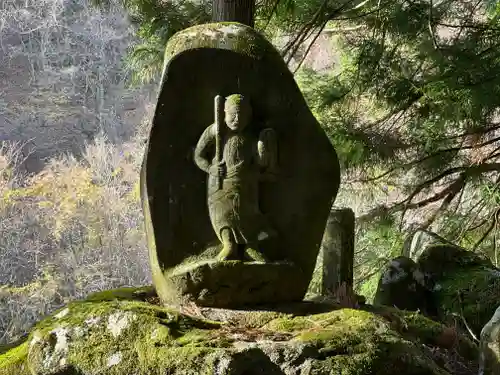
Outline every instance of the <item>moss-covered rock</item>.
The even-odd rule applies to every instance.
[[[153,286],[146,286],[138,288],[130,287],[126,287],[115,289],[92,293],[87,296],[86,301],[98,301],[127,300],[132,300],[149,301],[157,298],[157,294]]]
[[[455,336],[456,340],[441,340],[446,328],[417,314],[379,308],[368,311],[348,309],[338,309],[325,312],[299,315],[283,311],[239,312],[237,321],[224,323],[190,316],[143,301],[123,299],[123,290],[115,300],[109,292],[101,302],[95,296],[90,300],[74,302],[37,324],[24,343],[0,355],[0,375],[30,375],[159,374],[219,374],[223,375],[282,374],[365,374],[416,374],[443,375],[454,373],[435,357],[436,350],[459,352],[461,358],[476,357],[478,349],[464,337]],[[465,360],[460,366],[468,365]]]
[[[446,245],[435,245],[426,249],[418,260],[418,264],[421,270],[433,280],[433,292],[435,303],[439,309],[438,313],[440,320],[447,322],[456,319],[456,315],[462,316],[473,331],[478,337],[482,328],[491,318],[499,304],[500,290],[500,270],[492,265],[490,261],[470,251],[457,247]]]
[[[28,343],[26,342],[16,347],[11,349],[5,353],[0,354],[0,374],[5,375],[29,375],[31,374],[29,370],[27,361],[28,349]]]
[[[429,316],[435,316],[436,311],[431,290],[429,288],[428,282],[426,277],[413,260],[403,256],[401,256],[394,259],[387,265],[380,278],[374,300],[374,304],[379,305],[392,306],[403,310],[416,311],[420,311]]]
[[[417,261],[419,267],[434,279],[438,279],[444,276],[450,272],[457,269],[473,267],[484,267],[491,268],[492,266],[491,262],[487,259],[482,257],[476,253],[467,250],[457,246],[445,245],[432,245],[425,249]]]

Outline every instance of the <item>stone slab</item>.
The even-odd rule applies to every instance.
[[[305,277],[299,268],[289,263],[275,263],[228,261],[207,261],[201,263],[178,267],[167,276],[177,286],[177,290],[181,295],[181,299],[190,300],[201,306],[234,307],[240,307],[270,303],[283,303],[301,300],[304,294],[302,281]]]

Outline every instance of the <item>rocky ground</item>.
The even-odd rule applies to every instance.
[[[500,272],[490,261],[464,249],[442,245],[429,247],[416,262],[400,256],[390,263],[381,278],[374,305],[352,304],[357,308],[347,308],[348,305],[320,300],[248,310],[235,310],[192,306],[162,307],[153,287],[117,289],[94,294],[81,301],[75,301],[39,322],[23,340],[0,348],[0,375],[93,375],[97,374],[172,375],[207,374],[227,375],[282,374],[286,375],[355,374],[427,374],[438,375],[497,374],[499,368],[500,312],[497,308],[500,282]]]
[[[240,311],[216,309],[196,310],[197,317],[169,308],[159,306],[151,288],[110,291],[91,296],[87,300],[73,302],[53,315],[38,323],[23,343],[0,354],[0,371],[1,375],[144,374],[218,374],[222,375],[283,374],[289,375],[310,374],[422,374],[436,375],[477,373],[477,346],[465,336],[414,312],[403,312],[395,309],[366,306],[362,309],[340,308],[332,304],[306,303],[256,311]]]

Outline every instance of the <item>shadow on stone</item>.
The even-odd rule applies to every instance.
[[[239,353],[234,354],[228,361],[224,363],[224,360],[221,360],[216,368],[219,367],[217,373],[225,375],[285,375],[285,373],[279,366],[272,362],[270,358],[259,348],[250,348]]]
[[[436,316],[437,312],[430,285],[425,275],[414,261],[404,256],[400,256],[391,261],[383,272],[379,281],[374,301],[374,305],[381,305],[395,307],[402,310],[413,311],[420,311],[428,316]]]

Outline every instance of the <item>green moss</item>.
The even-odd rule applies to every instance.
[[[264,328],[279,331],[285,331],[289,332],[300,331],[306,329],[312,329],[316,327],[331,328],[338,328],[339,325],[347,325],[350,327],[357,327],[365,324],[375,317],[373,314],[364,311],[351,309],[339,309],[331,312],[307,316],[303,317],[303,316],[294,317],[290,315],[276,319],[268,323]]]
[[[295,333],[294,341],[305,343],[317,348],[321,354],[325,356],[325,360],[317,363],[316,371],[320,373],[325,368],[342,368],[345,374],[363,373],[367,366],[377,358],[379,347],[379,343],[383,341],[382,337],[387,336],[389,329],[389,324],[383,319],[371,313],[363,311],[350,309],[341,309],[331,312],[302,317],[293,317],[281,318],[274,320],[267,325],[268,329],[291,332]]]
[[[500,292],[500,272],[492,265],[491,261],[473,252],[455,246],[441,245],[437,245],[428,247],[418,260],[419,267],[433,278],[436,285],[434,289],[435,306],[439,306],[439,319],[448,323],[455,323],[457,319],[454,314],[462,316],[477,336],[482,328],[489,320],[498,306],[497,298]],[[457,321],[462,324],[460,317]]]
[[[420,269],[429,274],[435,279],[441,278],[445,274],[458,269],[472,268],[480,266],[488,267],[492,267],[491,262],[487,259],[481,257],[475,253],[456,246],[444,245],[434,245],[427,247],[417,261],[418,265]]]
[[[302,317],[294,317],[291,315],[287,315],[287,316],[275,319],[266,324],[263,328],[266,329],[283,332],[291,332],[298,331],[302,329],[306,329],[312,327],[312,322],[307,319],[308,318]]]
[[[252,28],[235,22],[221,22],[194,26],[183,30],[174,35],[169,41],[166,47],[165,54],[165,64],[174,56],[179,54],[189,49],[202,48],[218,48],[227,49],[259,59],[266,56],[282,60],[279,54],[266,39]],[[227,31],[233,29],[232,33]]]
[[[255,312],[250,312],[242,316],[236,321],[231,323],[237,326],[249,328],[261,328],[273,320],[277,319],[283,316],[287,315],[282,313],[271,311],[253,311]]]
[[[243,95],[239,94],[233,94],[226,97],[226,101],[227,105],[229,105],[239,107],[242,103],[244,100],[244,99]]]
[[[442,338],[450,328],[440,323],[434,321],[416,312],[411,312],[394,309],[386,308],[386,318],[392,323],[391,327],[406,339],[415,342],[419,342],[426,345],[436,347],[441,347],[447,349],[451,347],[455,349],[465,358],[472,360],[478,358],[479,354],[477,345],[465,336],[457,335],[456,340],[448,341]]]
[[[29,375],[30,373],[26,362],[28,351],[28,343],[26,342],[0,355],[0,375]]]
[[[123,300],[139,300],[143,301],[147,298],[157,296],[153,286],[146,286],[138,288],[132,287],[127,287],[115,289],[93,293],[87,296],[86,301],[94,301],[98,302],[100,301]]]
[[[64,357],[69,367],[58,371],[66,374],[95,373],[109,375],[133,373],[137,375],[190,374],[212,375],[224,358],[236,358],[235,342],[253,341],[252,346],[259,342],[259,337],[265,341],[277,337],[287,337],[290,343],[285,350],[306,347],[300,355],[309,359],[312,375],[331,373],[332,369],[338,369],[343,375],[372,374],[393,374],[438,375],[446,374],[420,348],[421,344],[438,344],[436,339],[443,330],[443,326],[415,313],[408,313],[395,310],[376,312],[348,309],[340,309],[325,313],[301,316],[268,311],[247,313],[245,318],[238,321],[239,329],[229,325],[186,316],[176,311],[137,300],[112,299],[103,301],[76,301],[37,324],[29,339],[21,345],[0,355],[0,375],[29,375],[28,364],[33,373],[39,373],[60,337],[54,334],[54,330],[62,328],[69,344]],[[259,348],[255,354],[245,351],[252,366],[258,366],[260,358],[268,359]],[[58,366],[61,358],[57,357],[51,366]],[[54,374],[58,368],[50,368]],[[285,336],[279,332],[288,332]]]
[[[482,328],[489,320],[498,306],[498,296],[500,292],[500,279],[499,275],[495,274],[493,269],[488,269],[481,266],[458,268],[445,274],[438,283],[439,286],[435,293],[442,310],[441,314],[444,321],[451,312],[463,315],[470,327],[474,330],[476,334],[479,334]],[[462,301],[460,301],[460,293],[462,297]]]
[[[7,352],[12,349],[17,347],[24,343],[29,338],[27,337],[29,336],[25,335],[15,341],[5,344],[0,344],[0,355],[1,355]]]
[[[218,334],[219,323],[188,317],[172,310],[138,301],[115,300],[108,301],[83,301],[70,303],[67,307],[68,313],[59,318],[52,316],[39,323],[34,332],[39,342],[50,342],[53,329],[59,327],[66,328],[71,336],[78,332],[86,338],[73,340],[67,356],[68,363],[75,364],[82,371],[92,372],[97,368],[105,368],[111,355],[119,353],[120,361],[113,373],[127,373],[129,368],[138,368],[140,374],[155,374],[158,369],[175,369],[179,371],[181,365],[188,369],[203,368],[208,352],[220,350],[230,344],[230,340]],[[43,360],[43,347],[34,349],[29,361],[40,367]],[[111,317],[115,314],[115,324],[120,325],[120,320],[126,321],[116,338],[109,328]],[[94,327],[90,327],[88,322],[94,320]]]
[[[325,361],[312,361],[311,374],[321,374],[332,373],[344,375],[388,374],[431,375],[448,375],[449,373],[441,369],[431,360],[420,352],[417,347],[409,343],[403,343],[399,340],[392,338],[386,338],[385,341],[378,342],[376,346],[372,346],[365,351],[358,353],[350,351],[344,352],[337,355],[328,357]],[[332,368],[338,372],[331,372]]]
[[[216,331],[212,332],[207,332],[206,330],[194,329],[184,333],[180,338],[176,339],[176,344],[181,346],[202,347],[215,347],[222,348],[229,347],[232,343],[234,341],[226,337],[225,337]]]
[[[339,373],[348,375],[374,373],[395,374],[399,373],[412,374],[443,374],[436,364],[419,350],[417,346],[398,335],[397,331],[392,330],[390,322],[381,317],[365,311],[347,309],[343,309],[327,313],[315,315],[308,317],[280,318],[267,325],[276,329],[297,332],[294,340],[311,344],[326,358],[321,361],[312,361],[312,374],[323,373],[329,369],[339,369]]]
[[[429,367],[430,360],[416,349],[418,345],[423,344],[433,347],[451,348],[441,339],[446,330],[445,326],[429,319],[418,313],[386,308],[378,308],[379,311],[373,312],[348,309],[343,309],[321,314],[303,317],[293,317],[289,316],[276,319],[267,324],[265,328],[279,331],[296,332],[295,340],[312,344],[325,354],[336,354],[334,358],[328,359],[328,363],[336,368],[352,366],[352,371],[345,374],[363,374],[364,362],[372,367],[378,362],[382,366],[395,365],[395,374],[398,367],[406,374],[404,366],[422,368],[423,374],[440,373],[438,368],[433,365]],[[452,342],[454,348],[465,358],[473,360],[478,357],[478,350],[476,345],[463,336],[457,336],[457,342]],[[420,358],[419,362],[414,364],[416,357]]]
[[[367,312],[363,311],[348,309],[342,309],[330,313],[314,316],[313,325],[307,330],[302,331],[296,338],[301,341],[312,342],[334,352],[341,350],[345,350],[355,352],[364,352],[370,349],[378,340],[379,336],[386,334],[389,330],[389,325],[381,318]]]

